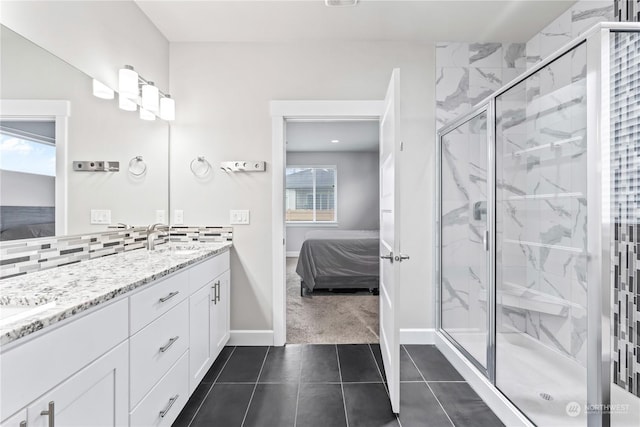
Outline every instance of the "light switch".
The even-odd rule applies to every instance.
[[[250,210],[230,210],[230,225],[246,225],[250,223]]]
[[[180,209],[176,209],[174,212],[174,221],[173,221],[175,225],[182,225],[184,222],[184,211]]]
[[[102,210],[92,209],[90,215],[90,224],[111,224],[111,210]]]
[[[165,210],[156,210],[156,218],[155,222],[158,223],[162,224],[166,224],[166,215]]]

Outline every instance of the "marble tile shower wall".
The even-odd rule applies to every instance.
[[[0,242],[0,279],[6,278],[80,262],[132,250],[144,248],[147,240],[146,227],[135,227],[135,228],[83,235],[52,237],[14,241]],[[161,237],[157,244],[161,245],[169,241],[182,243],[199,242],[232,241],[232,227],[195,226],[173,226],[166,237]]]
[[[490,95],[496,90],[525,71],[526,64],[525,49],[525,43],[473,43],[451,42],[436,42],[436,125],[437,129],[464,113]]]
[[[526,67],[529,68],[559,49],[564,45],[594,25],[600,22],[614,21],[614,4],[613,0],[583,0],[577,2],[568,10],[561,15],[526,43]]]
[[[633,394],[640,397],[640,219],[640,33],[614,33],[611,42],[611,117],[613,205],[612,209],[614,245],[612,249],[613,263],[613,324],[614,328],[613,351],[613,382]]]

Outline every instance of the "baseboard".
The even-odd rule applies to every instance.
[[[286,251],[286,257],[299,257],[300,251]]]
[[[435,344],[434,335],[434,329],[430,328],[422,328],[420,329],[400,329],[400,334],[399,336],[400,344],[425,344],[429,345]]]
[[[439,350],[464,378],[472,388],[476,392],[503,423],[508,426],[516,426],[535,427],[505,396],[500,393],[476,367],[464,357],[460,351],[456,348],[442,335],[438,333],[433,333],[436,346]]]
[[[274,334],[272,330],[230,330],[230,338],[227,345],[234,346],[272,346],[274,342]]]

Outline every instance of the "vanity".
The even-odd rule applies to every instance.
[[[70,425],[97,426],[170,426],[229,339],[230,241],[179,246],[166,245],[154,251],[136,250],[6,279],[0,281],[0,312],[5,309],[0,325],[0,425],[8,427]],[[15,314],[10,310],[31,303],[31,309]]]

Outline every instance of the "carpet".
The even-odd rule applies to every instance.
[[[312,297],[300,297],[300,278],[295,272],[298,258],[286,258],[287,310],[287,343],[298,344],[312,343],[317,344],[344,344],[379,343],[378,324],[379,296],[371,295],[367,290],[352,293],[338,293],[320,292],[314,293]]]

